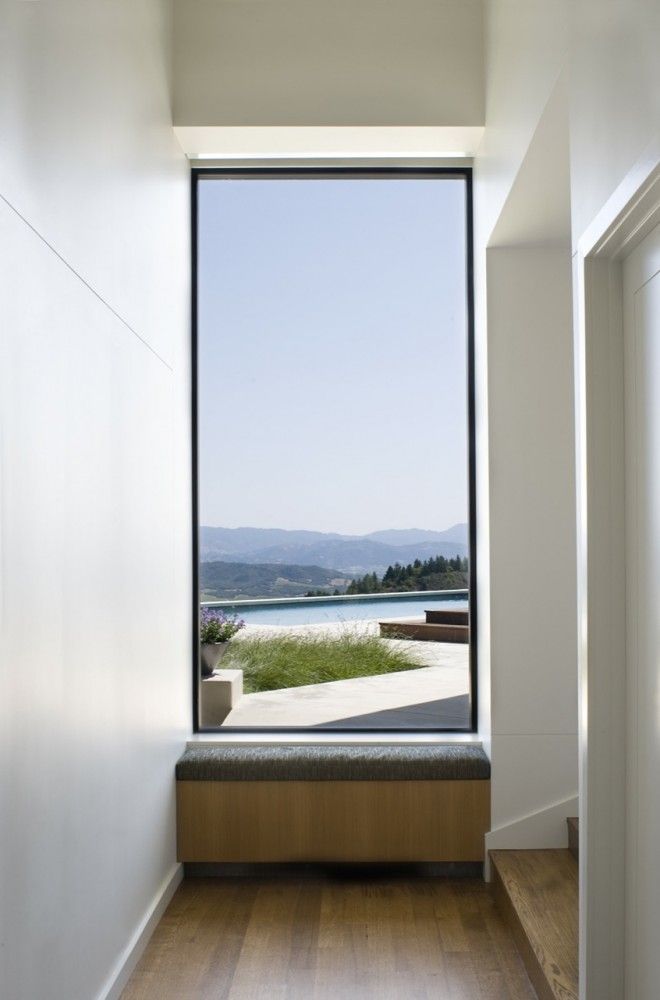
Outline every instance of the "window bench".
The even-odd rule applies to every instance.
[[[382,745],[229,745],[189,747],[176,765],[178,860],[189,863],[358,862],[483,862],[484,838],[490,824],[490,763],[480,745],[452,744]]]

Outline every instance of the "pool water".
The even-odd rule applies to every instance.
[[[222,602],[204,605],[210,608],[236,614],[248,624],[281,625],[318,624],[369,619],[381,620],[414,617],[423,617],[426,610],[448,607],[458,610],[467,610],[468,600],[463,594],[443,596],[431,592],[428,597],[414,596],[377,596],[356,600],[330,599],[326,600],[312,599],[279,604],[263,603]]]

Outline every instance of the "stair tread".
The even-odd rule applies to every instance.
[[[538,966],[538,974],[527,968],[540,997],[561,1000],[578,1000],[578,866],[568,849],[550,849],[546,850],[493,850],[490,855],[496,876],[528,948],[522,947],[523,958],[527,949]]]

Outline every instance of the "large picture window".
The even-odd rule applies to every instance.
[[[194,301],[193,305],[194,649],[195,724],[201,730],[466,731],[476,727],[474,464],[471,242],[471,178],[469,169],[247,170],[197,170],[193,176]]]

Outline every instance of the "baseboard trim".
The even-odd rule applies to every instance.
[[[117,961],[106,982],[97,996],[97,1000],[118,1000],[166,908],[183,878],[183,865],[176,862],[164,880],[143,917]]]
[[[571,796],[488,832],[485,839],[485,877],[487,881],[491,880],[489,851],[497,849],[512,850],[556,848],[566,848],[568,843],[567,818],[578,814],[578,796]]]

